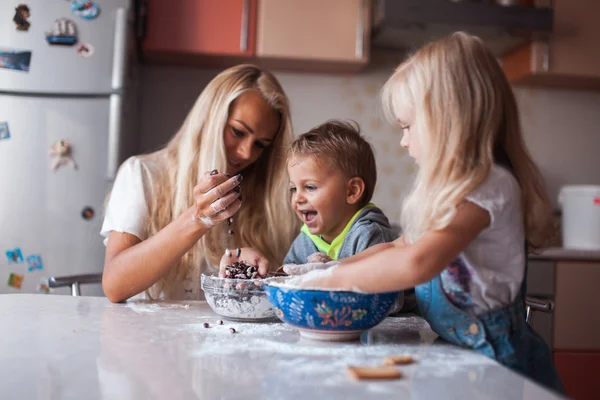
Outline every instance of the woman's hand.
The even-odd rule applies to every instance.
[[[219,277],[225,278],[225,267],[232,264],[237,261],[238,262],[244,261],[249,266],[257,266],[259,276],[263,278],[268,274],[270,265],[269,260],[264,257],[259,251],[249,247],[234,249],[226,249],[225,253],[222,257],[220,263]]]
[[[239,185],[242,180],[242,175],[237,175],[230,178],[225,174],[218,173],[217,169],[204,174],[193,190],[194,202],[194,221],[197,221],[209,228],[230,218],[238,211],[241,206],[241,189]]]

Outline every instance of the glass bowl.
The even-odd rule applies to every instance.
[[[273,309],[264,289],[264,279],[243,279],[221,278],[216,274],[202,274],[201,279],[201,286],[205,294],[206,301],[214,312],[220,316],[228,320],[242,322],[264,322],[277,320]]]

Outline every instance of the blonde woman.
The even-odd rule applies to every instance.
[[[154,153],[130,158],[120,167],[107,206],[101,234],[105,237],[106,254],[102,285],[106,295],[112,302],[119,302],[142,293],[153,299],[201,299],[200,274],[213,266],[216,270],[227,246],[241,247],[241,259],[260,265],[260,273],[265,275],[270,265],[279,265],[298,230],[297,223],[288,204],[287,181],[284,152],[292,138],[288,100],[275,76],[252,65],[241,65],[226,70],[213,79],[200,95],[180,129],[165,148]]]
[[[298,279],[302,285],[360,289],[366,292],[396,291],[415,286],[419,310],[439,336],[457,345],[471,348],[551,388],[562,391],[562,385],[555,369],[549,347],[525,322],[524,308],[526,256],[526,242],[532,247],[542,247],[553,233],[551,210],[542,179],[524,144],[515,97],[499,64],[480,39],[463,33],[457,33],[427,45],[399,66],[383,88],[383,104],[391,120],[399,123],[403,133],[401,144],[417,162],[419,170],[414,187],[405,204],[402,215],[403,237],[390,244],[380,244],[342,262],[338,267],[312,272]]]

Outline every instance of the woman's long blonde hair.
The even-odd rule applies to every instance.
[[[249,91],[257,91],[280,115],[280,126],[272,143],[263,153],[257,161],[243,171],[242,193],[246,194],[241,208],[234,217],[235,244],[239,247],[253,247],[259,250],[276,266],[281,263],[298,229],[298,222],[289,206],[285,151],[293,139],[288,100],[280,84],[272,74],[252,65],[239,65],[226,70],[213,79],[202,92],[179,130],[165,148],[156,153],[144,156],[158,158],[157,168],[147,170],[152,186],[149,202],[150,219],[148,225],[148,236],[154,235],[189,208],[193,203],[193,190],[202,174],[213,169],[226,171],[226,156],[223,135],[232,102],[242,94]],[[217,268],[226,246],[226,225],[222,224],[209,230],[196,245],[182,258],[181,262],[147,292],[150,297],[156,297],[162,292],[169,298],[172,294],[173,283],[181,282],[191,266],[208,264]]]
[[[521,186],[521,207],[527,241],[534,249],[546,245],[554,231],[551,208],[543,180],[524,143],[516,101],[508,81],[495,57],[479,38],[459,32],[439,40],[429,43],[400,65],[382,88],[383,109],[390,121],[397,122],[398,110],[404,110],[414,117],[412,125],[419,136],[410,140],[419,140],[422,154],[419,171],[412,191],[405,201],[401,219],[406,238],[412,243],[426,232],[445,228],[454,217],[457,207],[467,195],[484,182],[493,164],[497,163],[509,169]]]

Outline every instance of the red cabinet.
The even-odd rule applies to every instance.
[[[600,351],[590,352],[562,351],[556,350],[554,353],[554,360],[559,374],[564,384],[567,397],[577,400],[597,399],[600,394],[600,379],[598,379],[598,372],[600,369]]]
[[[150,59],[164,59],[170,56],[198,54],[207,55],[240,56],[251,56],[255,54],[256,11],[256,0],[179,0],[175,1],[157,0],[148,0],[147,33],[143,45],[144,54]]]

